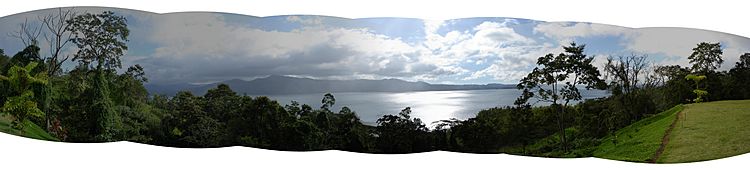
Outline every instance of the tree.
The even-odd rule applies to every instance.
[[[688,58],[690,63],[694,65],[691,66],[693,72],[696,72],[702,74],[707,74],[712,71],[720,67],[723,62],[721,55],[723,54],[720,43],[714,43],[700,42],[693,50],[692,54]]]
[[[696,94],[696,98],[692,100],[694,101],[692,102],[699,103],[704,101],[704,96],[708,95],[708,92],[702,88],[700,86],[701,81],[707,78],[706,77],[705,75],[700,75],[690,74],[686,76],[685,79],[690,80],[694,82],[695,88],[693,91],[694,94]]]
[[[200,118],[205,116],[200,98],[193,96],[193,94],[187,91],[180,91],[169,101],[167,109],[171,112],[162,123],[164,128],[167,133],[168,143],[174,146],[196,146],[195,141],[186,141],[192,134],[191,129],[196,129],[191,127],[193,125],[198,123]],[[207,120],[203,122],[213,125],[213,121]],[[194,137],[191,139],[200,139]]]
[[[23,66],[27,65],[32,62],[42,63],[43,61],[39,53],[40,48],[35,44],[32,44],[27,46],[22,50],[15,54],[10,60],[10,65],[14,65]],[[44,65],[39,65],[34,69],[37,70],[42,70],[44,69]]]
[[[128,68],[124,75],[126,75],[130,77],[139,82],[143,83],[148,82],[148,80],[145,76],[145,72],[143,68],[138,64],[137,64]]]
[[[737,63],[736,61],[735,67],[730,70],[729,73],[732,78],[732,83],[735,87],[732,88],[735,95],[735,99],[746,99],[750,98],[750,82],[750,66],[750,53],[746,53],[742,55]]]
[[[112,98],[116,105],[124,105],[132,108],[137,107],[138,104],[142,104],[146,102],[148,96],[148,92],[146,88],[144,88],[143,83],[147,82],[147,78],[145,77],[145,73],[140,65],[136,64],[136,65],[129,67],[125,73],[120,75],[116,75],[114,79],[110,79],[111,83],[112,91]]]
[[[410,117],[411,111],[411,107],[406,107],[397,115],[384,115],[375,122],[379,125],[376,127],[377,135],[377,147],[380,152],[389,153],[401,153],[422,152],[429,151],[431,146],[426,142],[430,141],[427,137],[428,133],[427,127],[422,123],[420,119]]]
[[[78,15],[66,21],[69,26],[65,28],[73,35],[72,41],[79,49],[72,59],[79,62],[79,67],[87,67],[91,68],[93,63],[94,73],[93,87],[86,90],[87,97],[92,97],[86,102],[91,102],[87,110],[89,114],[96,114],[91,116],[96,118],[97,125],[95,131],[97,141],[112,141],[118,125],[118,118],[117,113],[113,110],[114,105],[109,95],[110,91],[105,76],[110,75],[107,73],[121,67],[120,58],[127,49],[126,43],[129,32],[127,26],[125,17],[119,16],[110,11],[106,11],[99,14],[95,14],[87,13],[82,15]]]
[[[58,8],[56,13],[50,13],[43,16],[38,16],[37,19],[42,24],[37,25],[27,19],[25,19],[23,23],[19,24],[19,30],[9,35],[20,40],[24,46],[36,45],[39,44],[38,38],[42,34],[49,47],[49,57],[43,57],[44,63],[46,65],[48,77],[60,73],[62,64],[70,58],[70,56],[62,54],[63,51],[73,39],[73,35],[70,28],[71,21],[78,15],[70,8],[66,10]]]
[[[24,46],[36,45],[38,41],[38,37],[41,35],[43,28],[42,26],[38,26],[34,25],[31,23],[29,23],[28,19],[25,19],[23,23],[19,24],[19,30],[15,32],[12,34],[8,34],[8,35],[17,39],[21,41]]]
[[[3,105],[0,111],[11,114],[13,116],[12,127],[20,130],[24,127],[24,122],[28,121],[28,117],[39,118],[43,118],[45,114],[37,106],[37,104],[34,100],[34,93],[30,88],[32,84],[36,84],[47,85],[47,78],[45,74],[41,73],[34,76],[31,75],[31,71],[36,67],[38,63],[33,62],[23,67],[15,66],[11,67],[7,77],[0,75],[0,80],[9,81],[10,86],[18,95],[9,98]]]
[[[739,61],[737,62],[736,63],[735,67],[729,71],[734,70],[739,71],[743,70],[747,70],[750,69],[750,53],[745,53],[739,57]]]
[[[683,68],[678,65],[668,65],[666,66],[655,66],[653,69],[654,74],[651,74],[652,78],[656,80],[658,85],[665,85],[669,80],[673,80],[685,78],[683,77],[685,76],[680,74],[683,73],[687,72],[688,68]]]
[[[338,142],[336,148],[349,151],[356,151],[361,152],[369,150],[370,146],[369,139],[370,135],[365,126],[361,122],[361,121],[354,111],[353,111],[347,107],[342,107],[339,113],[335,114],[336,118],[334,123],[336,127],[335,128],[334,134],[336,138],[334,141]]]
[[[5,54],[3,49],[0,49],[0,70],[5,70],[5,68],[8,64],[10,62],[10,58]]]
[[[605,77],[610,81],[609,88],[612,93],[611,100],[613,102],[611,106],[614,114],[620,114],[624,116],[614,116],[618,117],[626,119],[621,121],[628,124],[635,120],[639,120],[643,114],[649,113],[653,105],[649,100],[642,100],[648,96],[643,94],[641,90],[646,84],[654,84],[652,83],[638,83],[643,79],[648,79],[645,73],[645,69],[649,66],[649,62],[646,60],[648,56],[644,55],[637,55],[633,54],[628,56],[608,57],[605,67]]]
[[[227,121],[229,118],[238,114],[236,106],[239,105],[239,99],[236,94],[228,85],[224,84],[220,84],[215,88],[209,89],[204,96],[205,102],[204,110],[209,113],[214,113],[210,116],[221,121]]]
[[[71,23],[66,21],[75,19],[77,15],[72,9],[64,10],[62,8],[58,8],[57,14],[51,13],[38,19],[42,22],[42,26],[47,29],[44,33],[44,38],[48,43],[50,56],[45,59],[45,60],[48,65],[48,76],[52,76],[60,72],[62,64],[70,58],[70,55],[61,54],[73,39],[73,34],[69,28]]]
[[[324,96],[324,97],[321,102],[322,103],[321,108],[321,109],[325,110],[329,110],[335,103],[335,99],[333,95],[330,93],[326,93]]]
[[[533,114],[531,110],[531,106],[527,104],[518,106],[512,107],[510,113],[510,119],[511,129],[508,136],[513,140],[516,141],[522,145],[523,154],[527,154],[526,146],[532,142],[533,136],[532,132],[531,132],[534,128],[534,123],[532,120]]]
[[[617,58],[611,57],[611,56],[607,58],[607,63],[605,66],[605,77],[610,80],[610,86],[615,94],[622,93],[629,93],[638,89],[639,81],[645,70],[649,65],[646,60],[648,56],[644,55],[637,55],[633,54],[629,56],[617,56]]]
[[[686,67],[681,67],[678,65],[669,65],[667,66],[656,66],[654,69],[654,73],[653,75],[657,81],[660,81],[662,85],[656,89],[659,95],[655,95],[658,110],[665,110],[670,108],[675,105],[689,101],[691,97],[690,94],[692,90],[691,83],[684,78],[690,73],[690,68]]]
[[[582,97],[578,89],[577,85],[585,85],[586,89],[596,88],[597,89],[604,89],[605,85],[604,81],[599,78],[600,74],[597,68],[591,64],[594,58],[583,54],[585,45],[578,45],[572,42],[569,46],[563,46],[565,52],[557,55],[552,54],[548,54],[539,58],[537,62],[537,67],[532,70],[526,77],[522,78],[517,86],[518,89],[523,89],[522,95],[516,100],[515,104],[520,105],[527,102],[532,97],[536,98],[540,101],[551,102],[553,107],[557,109],[559,131],[561,135],[561,141],[563,145],[563,150],[567,150],[566,145],[566,136],[564,130],[565,110],[570,100],[581,100]],[[561,101],[565,102],[560,106]]]
[[[37,26],[32,23],[27,19],[19,25],[20,30],[10,35],[18,39],[28,47],[34,46],[35,48],[38,44],[38,37],[42,34],[49,47],[49,56],[45,57],[40,57],[38,54],[38,47],[36,52],[40,63],[43,63],[37,69],[46,70],[48,77],[53,78],[55,74],[60,74],[62,64],[69,59],[70,55],[64,55],[62,52],[72,40],[72,34],[68,29],[69,25],[67,20],[72,20],[76,14],[72,9],[63,10],[62,8],[58,8],[57,13],[50,13],[46,15],[36,17],[41,24]],[[44,111],[48,113],[56,113],[50,111],[52,94],[53,93],[51,88],[43,88],[39,94],[43,100],[41,102]],[[50,128],[51,124],[49,118],[56,115],[50,115],[46,121],[47,128]],[[50,84],[55,81],[49,81]],[[25,62],[22,66],[29,62]]]
[[[5,74],[4,71],[8,69],[6,69],[10,64],[10,58],[6,55],[5,54],[3,49],[0,49],[0,75]],[[10,87],[2,81],[0,81],[0,103],[4,103],[6,98],[10,92]]]
[[[87,89],[84,93],[86,97],[91,97],[85,102],[91,102],[86,109],[86,112],[95,117],[96,125],[96,129],[94,129],[95,139],[97,141],[105,141],[103,142],[115,141],[115,135],[120,128],[120,118],[118,114],[114,109],[115,105],[110,96],[109,84],[107,82],[104,74],[95,74],[95,78],[93,82],[93,88]]]
[[[115,15],[114,12],[106,11],[100,14],[95,14],[87,13],[82,15],[78,15],[71,19],[66,21],[68,25],[67,30],[72,32],[73,37],[72,41],[78,48],[78,52],[73,56],[73,60],[87,66],[95,62],[95,71],[100,72],[103,70],[109,70],[122,67],[119,57],[123,55],[128,48],[126,44],[129,33],[127,26],[127,21],[125,17]]]

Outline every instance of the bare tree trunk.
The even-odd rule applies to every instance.
[[[45,90],[45,113],[49,114],[45,118],[47,131],[50,131],[51,122],[49,117],[55,115],[49,112],[52,101],[51,96],[52,92],[51,88],[53,85],[51,82],[54,76],[61,68],[62,64],[70,58],[70,55],[64,55],[61,59],[61,52],[71,40],[72,34],[68,29],[69,23],[68,25],[67,20],[74,18],[76,14],[70,9],[64,11],[60,7],[57,14],[51,13],[43,17],[39,17],[38,19],[42,24],[43,28],[46,28],[46,32],[44,36],[49,45],[49,50],[50,56],[44,59],[47,65],[47,74],[50,78],[50,82]]]

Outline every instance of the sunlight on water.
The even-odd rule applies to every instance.
[[[438,92],[420,92],[396,93],[391,95],[393,99],[396,103],[401,103],[405,105],[411,105],[413,113],[412,117],[418,117],[426,124],[430,124],[435,121],[451,118],[459,117],[457,114],[462,110],[466,109],[467,98],[471,96],[465,91],[440,91]]]
[[[446,91],[401,92],[345,92],[333,93],[336,99],[336,103],[332,110],[336,112],[343,107],[348,107],[357,114],[364,124],[375,125],[377,119],[387,114],[396,115],[403,109],[407,107],[411,107],[413,118],[419,118],[429,127],[433,126],[433,122],[441,120],[447,120],[453,118],[464,120],[470,118],[475,117],[478,112],[485,109],[512,105],[515,100],[521,93],[518,89],[494,89],[490,90],[468,90]],[[272,95],[268,97],[277,100],[282,104],[290,104],[292,100],[297,101],[303,104],[308,104],[315,108],[319,108],[321,100],[324,94],[314,94]],[[593,98],[607,96],[608,94],[604,91],[591,91],[583,90],[582,94],[584,98]],[[549,104],[540,102],[535,106],[547,105]]]

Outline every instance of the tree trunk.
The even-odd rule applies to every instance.
[[[564,123],[565,118],[564,113],[565,115],[564,109],[562,106],[558,105],[555,106],[560,108],[559,109],[558,112],[559,116],[558,123],[560,131],[561,141],[562,147],[564,152],[567,152],[567,143]]]

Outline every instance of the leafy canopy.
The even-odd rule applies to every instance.
[[[23,129],[23,123],[28,117],[41,118],[46,115],[37,107],[37,104],[34,100],[34,93],[30,88],[32,84],[47,85],[47,76],[42,72],[32,77],[31,71],[39,64],[35,62],[32,62],[23,67],[18,66],[14,66],[9,69],[7,77],[0,75],[0,80],[4,81],[8,81],[12,89],[20,95],[9,98],[3,105],[0,111],[11,114],[15,120],[13,120],[13,127],[17,129]]]
[[[716,69],[720,67],[723,62],[721,55],[723,54],[720,43],[714,43],[700,42],[693,50],[692,54],[688,58],[690,63],[694,65],[691,67],[694,72],[697,72],[705,74]]]
[[[87,13],[76,17],[66,21],[69,25],[68,30],[71,31],[73,36],[72,41],[78,48],[78,52],[74,55],[73,60],[77,60],[83,65],[87,65],[96,62],[96,70],[120,68],[121,64],[119,57],[123,55],[128,48],[125,42],[128,41],[129,30],[127,26],[125,17],[116,15],[110,11],[106,11],[100,14],[95,14]]]
[[[523,89],[523,94],[516,100],[515,104],[519,105],[527,102],[530,98],[535,97],[542,101],[551,102],[556,105],[560,100],[570,101],[568,100],[581,100],[582,96],[578,90],[577,85],[584,85],[588,89],[594,88],[599,89],[603,89],[606,85],[603,80],[599,78],[600,74],[597,68],[592,65],[593,57],[589,57],[583,53],[585,45],[578,45],[572,42],[569,46],[563,47],[566,51],[557,55],[552,54],[548,54],[539,58],[537,62],[537,67],[532,70],[526,77],[522,78],[517,86],[518,89]]]

